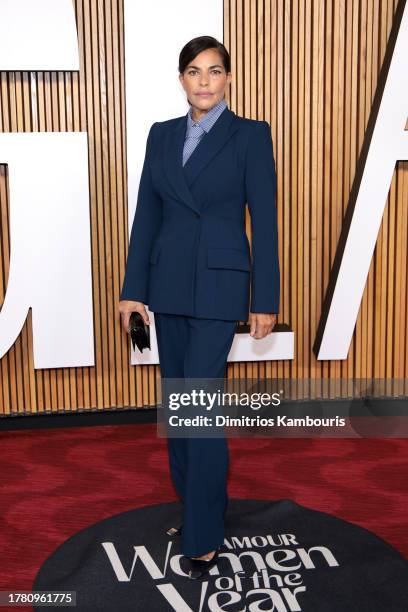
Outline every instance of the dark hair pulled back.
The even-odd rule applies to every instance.
[[[218,51],[221,57],[224,68],[227,73],[230,72],[231,68],[230,56],[225,46],[215,38],[211,36],[200,36],[190,40],[190,41],[185,44],[180,53],[179,58],[179,63],[178,67],[179,73],[183,73],[187,67],[198,54],[207,49],[214,48]]]

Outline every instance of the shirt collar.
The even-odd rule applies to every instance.
[[[221,99],[218,103],[207,112],[205,114],[200,120],[195,122],[192,118],[192,107],[191,104],[187,114],[187,127],[188,131],[196,122],[205,132],[208,132],[223,111],[227,106],[225,99]]]

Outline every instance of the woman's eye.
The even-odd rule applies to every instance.
[[[192,70],[188,71],[189,76],[190,75],[194,75],[197,74],[197,71],[195,70]],[[212,74],[216,74],[217,75],[221,74],[221,71],[219,70],[211,70]]]

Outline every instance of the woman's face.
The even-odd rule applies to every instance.
[[[217,49],[210,48],[200,52],[188,65],[183,73],[179,75],[180,82],[186,92],[189,103],[196,108],[204,111],[210,109],[222,99],[224,98],[225,90],[231,79],[231,73],[226,73],[221,57]]]

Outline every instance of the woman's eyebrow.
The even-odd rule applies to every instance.
[[[213,65],[208,67],[210,68],[208,69],[217,68],[215,67],[222,68],[222,66],[220,65]],[[191,65],[187,68],[193,68],[199,70],[200,70],[200,68],[196,66],[192,65]]]

